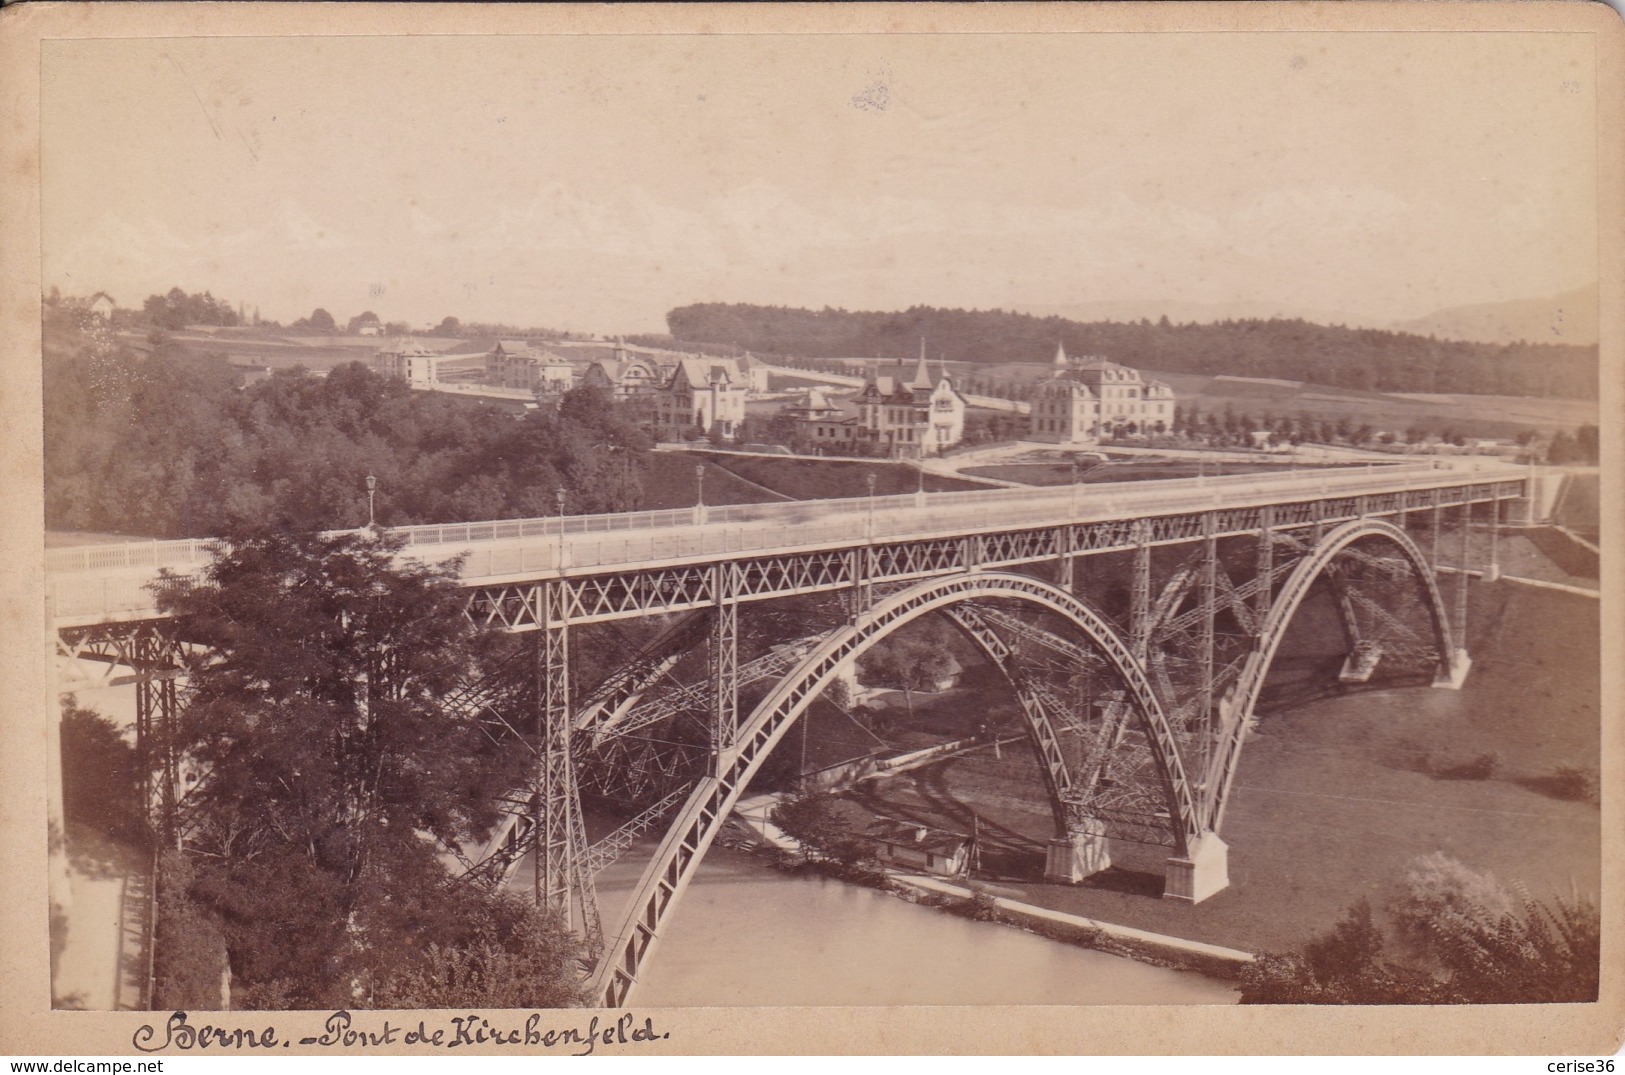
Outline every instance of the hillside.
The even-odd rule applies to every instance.
[[[673,337],[696,344],[727,344],[765,353],[815,358],[857,355],[905,357],[917,353],[922,336],[932,357],[977,364],[1047,362],[1060,341],[1070,355],[1101,355],[1130,366],[1182,374],[1244,376],[1309,381],[1350,389],[1385,392],[1490,394],[1573,399],[1596,398],[1597,347],[1541,343],[1492,344],[1438,339],[1409,333],[1319,325],[1299,320],[1244,320],[1205,324],[1175,324],[1168,321],[1086,322],[1009,312],[916,307],[900,312],[817,310],[710,303],[675,308],[666,315]]]
[[[1400,331],[1493,343],[1509,343],[1521,340],[1570,343],[1584,345],[1594,344],[1598,341],[1599,320],[1597,288],[1587,286],[1547,298],[1457,306],[1437,311],[1425,317],[1396,325]]]

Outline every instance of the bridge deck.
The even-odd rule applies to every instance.
[[[1525,479],[1522,468],[1476,461],[1472,466],[1437,467],[1413,464],[1096,485],[917,494],[585,516],[404,527],[391,531],[407,541],[402,555],[432,563],[465,554],[462,578],[468,586],[492,586],[566,577],[598,576],[761,555],[851,549],[879,541],[929,541],[1074,524],[1089,524],[1365,496],[1485,487]],[[163,569],[190,575],[208,562],[211,543],[206,539],[60,548],[46,551],[47,589],[55,624],[66,627],[153,617],[157,612],[149,587]],[[1498,498],[1506,494],[1486,490],[1448,503]]]

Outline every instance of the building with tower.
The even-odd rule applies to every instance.
[[[934,380],[929,372],[922,342],[922,351],[912,377],[905,382],[898,376],[882,375],[870,367],[862,388],[843,408],[833,408],[819,395],[819,407],[789,411],[801,428],[801,439],[812,447],[836,453],[855,451],[897,458],[919,458],[940,453],[958,444],[963,437],[966,403],[944,367]]]
[[[1063,444],[1090,444],[1111,436],[1162,434],[1172,429],[1176,399],[1169,384],[1144,378],[1139,371],[1096,356],[1072,360],[1058,344],[1051,378],[1039,385],[1031,404],[1030,439]]]

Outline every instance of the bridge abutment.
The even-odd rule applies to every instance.
[[[1447,668],[1441,668],[1432,684],[1433,688],[1456,690],[1460,690],[1473,663],[1465,648],[1457,648],[1451,652]]]
[[[1228,847],[1215,833],[1209,832],[1200,837],[1184,856],[1176,856],[1168,860],[1165,878],[1164,899],[1193,903],[1199,903],[1228,887]]]
[[[1068,834],[1056,836],[1049,841],[1046,855],[1045,880],[1053,883],[1074,884],[1111,866],[1109,842],[1103,822],[1090,819],[1074,826]]]

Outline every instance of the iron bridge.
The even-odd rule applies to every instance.
[[[1227,852],[1220,833],[1236,767],[1273,659],[1296,610],[1313,590],[1331,595],[1348,645],[1342,679],[1361,683],[1378,667],[1440,686],[1458,686],[1468,667],[1465,633],[1470,534],[1487,534],[1490,564],[1506,504],[1526,498],[1526,474],[1512,467],[1401,464],[1095,486],[940,493],[402,528],[403,556],[434,563],[462,554],[467,615],[476,623],[530,638],[521,658],[464,687],[446,702],[534,756],[534,780],[504,797],[504,821],[482,847],[445,848],[469,884],[504,885],[528,856],[537,899],[564,914],[594,956],[592,990],[607,1007],[627,1004],[697,866],[776,743],[872,646],[925,615],[952,623],[1010,686],[1034,753],[1054,824],[1045,875],[1071,883],[1107,867],[1116,840],[1166,846],[1165,897],[1197,903],[1227,886]],[[48,550],[47,599],[60,693],[121,681],[136,685],[138,744],[163,744],[181,706],[185,624],[160,615],[153,593],[160,570],[195,573],[210,559],[212,542],[180,541]],[[658,835],[661,841],[618,922],[601,923],[593,876],[642,838]],[[149,749],[150,801],[169,832],[185,839],[184,757]],[[620,804],[627,823],[594,844],[585,836],[583,793]],[[1445,540],[1460,541],[1452,608],[1435,580]]]

